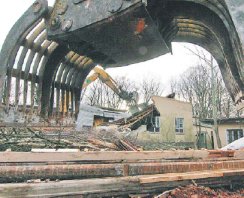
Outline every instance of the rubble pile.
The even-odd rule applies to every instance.
[[[214,190],[208,187],[198,186],[192,185],[188,185],[190,186],[183,187],[179,187],[171,191],[166,192],[156,196],[152,196],[155,198],[243,198],[244,196],[244,190],[240,190],[236,192],[231,192],[224,189],[220,189]]]
[[[215,189],[215,190],[208,187],[192,185],[190,185],[183,187],[179,187],[172,190],[166,191],[160,194],[155,195],[147,194],[133,195],[129,195],[130,198],[243,198],[244,196],[244,189],[238,190],[234,192],[231,192],[225,189]]]
[[[124,137],[119,133],[114,132],[116,131],[96,130],[90,130],[76,131],[71,128],[39,128],[5,128],[4,130],[0,130],[0,151],[12,151],[27,152],[37,148],[40,149],[78,149],[82,151],[118,151],[122,150],[127,151],[137,151],[138,149],[130,142],[133,142]]]

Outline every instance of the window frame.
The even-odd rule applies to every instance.
[[[155,128],[161,129],[160,128],[160,116],[154,116],[154,124]]]
[[[244,137],[244,130],[239,128],[240,129],[226,129],[226,140],[227,144],[229,144],[241,138]],[[236,138],[237,135],[237,139]]]
[[[161,124],[161,120],[160,118],[162,117],[158,116],[154,116],[150,118],[151,120],[150,124],[151,122],[151,128],[147,129],[150,133],[156,133],[154,134],[159,133],[160,133]]]
[[[182,117],[176,117],[175,120],[175,133],[178,134],[184,134],[184,118]],[[181,125],[183,126],[180,126]]]

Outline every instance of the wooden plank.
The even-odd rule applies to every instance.
[[[197,179],[210,178],[223,177],[223,173],[221,172],[215,172],[210,171],[206,172],[200,172],[182,173],[173,173],[150,176],[142,178],[140,178],[140,183],[142,184],[149,183],[153,183],[170,181],[174,181],[189,180]]]
[[[230,170],[222,169],[224,170],[210,171],[203,171],[183,173],[177,173],[159,174],[157,175],[140,177],[139,181],[140,181],[141,184],[156,183],[160,182],[175,181],[199,179],[210,178],[215,178],[231,176],[241,176],[241,174],[244,174],[244,169],[236,169]]]
[[[138,189],[138,179],[135,177],[132,178],[128,177],[124,178],[112,178],[100,179],[78,180],[74,180],[55,182],[44,183],[30,184],[0,184],[0,197],[10,198],[37,197],[50,197],[54,196],[56,197],[68,195],[72,195],[72,197],[83,197],[78,195],[100,194],[108,192],[124,191],[121,189],[134,189],[132,188]],[[90,196],[91,197],[101,197],[99,196]]]
[[[28,183],[12,184],[0,184],[0,197],[8,198],[39,197],[77,197],[109,197],[139,193],[145,193],[162,192],[166,190],[180,186],[190,185],[192,182],[191,180],[177,181],[168,181],[157,183],[149,183],[141,184],[140,179],[146,176],[136,176],[134,177],[106,178],[98,179],[72,180],[62,181],[58,182],[38,183],[34,183],[26,184]],[[215,185],[225,185],[230,183],[228,182],[238,182],[243,185],[244,181],[242,180],[242,176],[236,177],[218,177],[214,178],[196,179],[195,182],[199,185],[204,185],[208,186]]]
[[[223,157],[234,157],[234,155],[235,151],[231,151],[233,150],[229,151],[215,150],[209,150],[209,155],[210,159],[212,156],[212,158]]]
[[[228,170],[224,171],[223,175],[224,173],[224,176],[237,176],[235,175],[243,176],[244,174],[244,169],[239,169],[241,170]]]
[[[53,153],[34,153],[28,152],[30,153],[24,152],[0,152],[0,163],[11,163],[16,162],[14,163],[37,162],[51,162],[70,161],[74,162],[87,161],[122,161],[126,162],[126,161],[149,160],[167,160],[190,159],[203,159],[208,157],[208,151],[199,151],[191,150],[189,151],[142,151],[144,152],[138,151],[139,152],[131,151],[108,151],[88,152],[66,153],[56,152],[54,156]]]
[[[161,181],[173,181],[190,179],[207,178],[213,176],[217,176],[219,170],[224,168],[228,172],[224,172],[225,176],[234,176],[238,173],[239,175],[243,175],[242,171],[244,167],[244,160],[241,161],[229,162],[226,163],[232,164],[232,167],[226,166],[224,167],[222,163],[216,162],[177,162],[145,163],[108,163],[104,164],[100,163],[92,164],[64,164],[65,162],[54,163],[50,164],[16,164],[18,163],[10,164],[1,164],[0,169],[0,183],[17,182],[23,182],[27,180],[36,179],[54,179],[52,180],[61,179],[59,180],[90,178],[117,177],[128,176],[145,175],[145,178],[150,181],[154,181],[155,178]],[[239,170],[233,168],[238,166],[243,168]],[[150,176],[146,176],[147,175],[152,175]]]
[[[39,179],[48,180],[46,179],[53,180],[81,179],[88,178],[94,178],[115,177],[119,177],[123,176],[123,165],[117,164],[78,164],[74,165],[44,165],[30,166],[32,165],[26,166],[1,166],[0,171],[0,183],[20,182],[24,182],[28,180],[34,180]]]
[[[32,149],[31,152],[36,153],[60,153],[58,152],[67,153],[80,152],[80,149]]]

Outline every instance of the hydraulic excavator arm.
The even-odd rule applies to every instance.
[[[94,73],[92,75],[87,77],[83,84],[82,90],[83,89],[84,89],[93,82],[97,80],[98,78],[105,84],[110,88],[120,97],[125,100],[128,104],[133,105],[131,104],[136,105],[136,104],[138,100],[138,94],[137,94],[133,92],[128,92],[119,87],[115,81],[103,68],[97,66],[93,69]]]
[[[113,79],[105,70],[100,67],[96,66],[93,70],[94,72],[91,76],[87,77],[83,85],[82,89],[86,88],[89,84],[97,80],[97,78],[98,78],[109,87],[116,93],[119,95],[120,91],[116,83]]]
[[[99,75],[98,73],[96,73],[92,74],[92,75],[87,77],[84,82],[82,88],[82,90],[86,89],[89,85],[98,79]]]

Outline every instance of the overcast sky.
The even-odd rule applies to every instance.
[[[181,43],[173,43],[173,55],[169,54],[160,57],[149,61],[125,67],[108,69],[108,73],[113,77],[118,76],[125,75],[129,78],[136,81],[140,81],[142,78],[150,76],[154,77],[160,80],[167,87],[168,83],[170,79],[178,76],[191,66],[195,65],[198,61],[198,58],[190,53],[185,47],[187,44],[189,48],[189,44]],[[16,21],[35,0],[3,0],[0,3],[1,30],[0,33],[0,49],[8,32]],[[49,0],[49,4],[52,5],[55,0]]]

